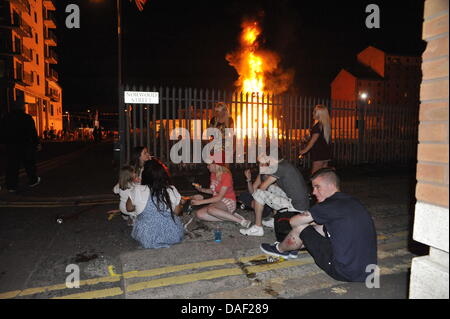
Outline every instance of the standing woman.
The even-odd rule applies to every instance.
[[[226,137],[225,133],[225,129],[228,128],[233,129],[234,127],[234,123],[233,119],[230,115],[228,109],[227,104],[223,102],[218,102],[215,107],[214,110],[214,115],[211,119],[209,125],[210,128],[217,128],[221,131],[222,135],[222,139]]]
[[[311,136],[310,140],[307,145],[304,149],[299,152],[301,156],[311,151],[311,159],[312,163],[311,174],[313,174],[320,169],[328,166],[328,163],[331,159],[331,131],[330,118],[327,107],[322,105],[316,105],[313,111],[314,126],[311,130]]]

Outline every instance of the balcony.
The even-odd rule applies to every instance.
[[[49,46],[57,46],[57,40],[56,35],[52,32],[50,31],[49,30],[45,36],[45,44],[47,44]]]
[[[53,68],[48,68],[46,72],[46,75],[47,79],[55,82],[58,82],[58,78],[59,78],[58,72],[52,69]]]
[[[23,61],[28,62],[32,62],[33,60],[33,53],[32,49],[29,48],[24,45],[22,45],[21,52],[21,57]]]
[[[12,17],[12,19],[10,14],[0,15],[0,28],[4,28],[14,30],[18,33],[19,36],[26,37],[32,37],[32,29],[21,17],[17,12],[14,12]]]
[[[45,59],[47,63],[53,64],[57,64],[58,62],[58,55],[53,50],[49,49],[45,56]]]
[[[24,71],[22,72],[17,74],[15,80],[19,82],[24,85],[28,86],[32,86],[34,83],[34,79],[33,72],[28,72]]]
[[[30,4],[28,0],[6,0],[13,4],[20,9],[21,9],[22,12],[27,12],[29,15],[31,10]]]
[[[54,11],[56,10],[56,8],[52,0],[44,0],[43,3],[44,6],[47,10]]]
[[[23,45],[17,47],[13,49],[11,43],[6,41],[1,41],[0,44],[0,55],[5,56],[13,56],[25,62],[30,62],[34,59],[33,58],[32,50],[27,47]]]
[[[59,91],[49,87],[47,83],[46,88],[46,96],[51,98],[50,99],[54,102],[59,102],[60,100],[60,93]]]
[[[55,18],[54,18],[52,13],[48,12],[47,13],[45,17],[44,15],[44,23],[47,28],[56,28],[56,22]]]

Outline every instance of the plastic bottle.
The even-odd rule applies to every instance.
[[[220,226],[217,226],[215,230],[214,231],[214,238],[215,242],[221,242],[222,236],[222,235],[221,231]]]

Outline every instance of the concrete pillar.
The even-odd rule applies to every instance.
[[[419,122],[419,135],[416,198],[415,216],[413,234],[413,239],[430,246],[430,255],[414,258],[412,262],[409,298],[449,298],[449,161],[449,73],[449,27],[449,0],[426,0],[424,11],[423,38],[428,44],[423,56],[422,68],[423,76],[420,95],[421,99]]]

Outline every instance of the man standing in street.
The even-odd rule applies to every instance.
[[[314,193],[319,203],[310,208],[308,212],[292,217],[290,223],[293,229],[280,244],[261,244],[261,250],[269,255],[289,258],[289,251],[300,249],[305,247],[314,259],[315,263],[330,276],[338,281],[364,282],[369,274],[366,273],[368,265],[377,265],[377,239],[373,220],[363,205],[357,200],[349,195],[340,192],[340,184],[339,179],[333,169],[325,168],[317,171],[311,178]]]
[[[6,145],[6,187],[8,191],[12,193],[17,191],[19,170],[22,162],[29,181],[30,188],[36,186],[40,183],[41,178],[37,176],[36,167],[36,153],[41,147],[33,119],[30,115],[25,113],[25,108],[23,102],[16,102],[15,108],[4,116],[0,123],[0,137],[1,143]]]

